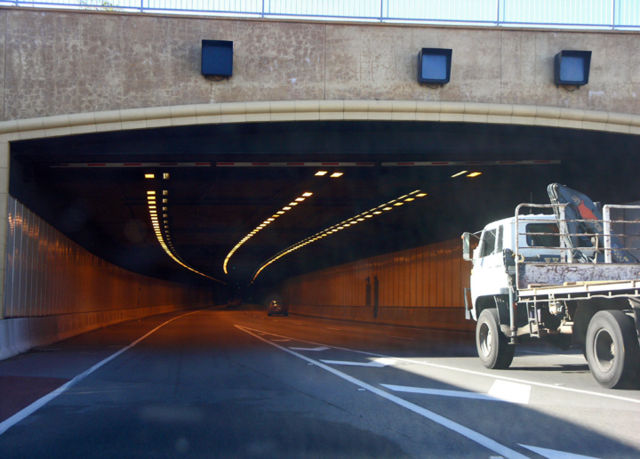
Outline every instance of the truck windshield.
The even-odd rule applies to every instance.
[[[526,235],[527,245],[531,247],[551,247],[556,248],[560,246],[558,231],[558,226],[554,223],[532,223],[526,225]]]
[[[480,256],[483,257],[492,254],[494,250],[495,246],[496,234],[496,230],[489,230],[484,232],[482,236],[481,247],[481,251]]]

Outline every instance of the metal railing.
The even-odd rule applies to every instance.
[[[43,7],[81,9],[108,11],[134,11],[150,13],[202,14],[220,16],[272,18],[285,18],[402,23],[412,23],[514,27],[522,26],[533,27],[578,28],[615,30],[640,30],[640,1],[636,0],[420,0],[413,1],[403,0],[54,0],[48,1],[0,0],[0,6]]]
[[[608,204],[603,206],[603,215],[601,220],[572,219],[566,218],[566,210],[567,204],[540,204],[524,203],[517,206],[515,216],[516,239],[515,244],[515,257],[517,261],[524,260],[524,257],[520,257],[522,249],[529,250],[546,250],[552,253],[558,253],[563,261],[567,263],[573,263],[575,255],[584,255],[583,259],[594,263],[598,262],[610,264],[615,262],[622,263],[636,262],[640,257],[640,246],[637,241],[640,236],[640,219],[630,219],[624,215],[620,218],[612,218],[611,210],[633,211],[635,216],[640,215],[640,205],[614,205]],[[521,222],[527,223],[557,224],[557,229],[552,232],[529,231],[526,226],[522,228]],[[549,209],[558,210],[559,218],[549,219],[552,214],[544,214],[540,216],[523,214],[525,209],[530,211],[534,209],[545,211]],[[545,242],[557,238],[558,245],[550,245]],[[571,223],[578,229],[572,232],[569,228]],[[544,244],[529,241],[544,240]],[[581,244],[580,240],[589,241]],[[527,241],[523,244],[522,237]]]

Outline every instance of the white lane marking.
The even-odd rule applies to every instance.
[[[135,346],[152,334],[161,328],[176,320],[199,311],[193,311],[173,318],[166,321],[125,347],[108,357],[102,360],[56,389],[37,400],[0,423],[0,436],[13,426],[26,418],[76,384],[100,368]]]
[[[555,450],[551,449],[543,448],[522,444],[519,445],[534,452],[535,453],[548,459],[598,459],[591,456],[580,455],[572,453]]]
[[[497,399],[503,400],[508,402],[520,404],[528,404],[530,399],[531,387],[530,385],[501,380],[496,380],[488,392],[489,395]]]
[[[525,354],[545,356],[562,356],[563,358],[567,357],[571,357],[580,359],[584,360],[585,359],[582,354],[572,353],[560,353],[546,352],[527,350],[522,350],[518,349],[515,351],[519,354]]]
[[[533,386],[553,389],[598,397],[611,399],[633,403],[640,404],[640,399],[635,399],[611,394],[578,389],[550,384],[497,375],[445,365],[430,362],[426,362],[400,357],[396,357],[354,349],[337,346],[330,346],[334,349],[347,351],[371,356],[396,359],[401,362],[405,362],[428,367],[436,368],[490,378],[532,385]],[[298,341],[316,345],[325,345],[324,343],[320,343],[313,341],[291,338]],[[258,330],[247,328],[257,332]],[[283,335],[273,335],[277,337]]]
[[[326,346],[318,346],[316,347],[306,347],[308,348],[302,347],[289,347],[289,349],[293,350],[309,352],[321,352],[327,350],[331,349],[330,348]]]
[[[264,342],[281,350],[313,364],[322,369],[351,383],[356,385],[421,416],[429,420],[455,432],[473,441],[494,452],[502,455],[507,458],[525,459],[527,456],[509,448],[486,436],[469,428],[436,413],[403,399],[360,380],[311,358],[286,348],[264,338],[250,330],[236,324],[235,327],[244,332]]]
[[[332,360],[321,360],[321,362],[332,365],[355,366],[381,368],[386,366],[393,365],[396,363],[394,359],[386,358],[376,358],[369,362],[346,361]]]
[[[404,386],[388,384],[380,384],[384,387],[396,392],[412,393],[430,395],[450,397],[472,399],[492,401],[503,401],[503,400],[492,397],[488,395],[474,392],[453,390],[447,390],[426,388],[409,386]]]

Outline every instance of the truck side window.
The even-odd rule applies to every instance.
[[[496,230],[489,230],[484,232],[482,236],[480,257],[484,257],[493,253],[494,252],[496,236]]]
[[[534,223],[530,224],[527,224],[525,229],[527,241],[527,245],[531,247],[543,247],[550,248],[559,247],[560,243],[557,224],[553,223]]]

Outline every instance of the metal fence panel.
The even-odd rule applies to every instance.
[[[640,1],[636,0],[616,0],[614,7],[614,17],[616,25],[623,27],[629,26],[630,27],[636,27],[640,26]]]
[[[265,0],[265,14],[274,15],[300,16],[319,17],[363,18],[376,19],[380,17],[381,13],[381,0],[363,0],[355,1],[333,0]]]
[[[471,0],[449,0],[444,2],[440,0],[425,0],[418,2],[411,2],[399,0],[386,0],[383,10],[385,17],[393,20],[432,21],[457,22],[484,22],[493,23],[497,22],[498,0],[485,0],[479,1]]]
[[[640,1],[636,0],[426,0],[415,2],[404,0],[355,0],[351,1],[335,0],[54,0],[48,1],[0,0],[0,5],[10,5],[28,7],[56,7],[111,11],[123,11],[193,13],[232,16],[285,17],[316,19],[337,19],[362,21],[413,22],[510,26],[525,25],[554,27],[613,28],[635,29],[640,28]]]
[[[505,23],[542,24],[574,25],[611,25],[613,21],[613,5],[611,0],[505,0],[504,4],[503,19]]]

